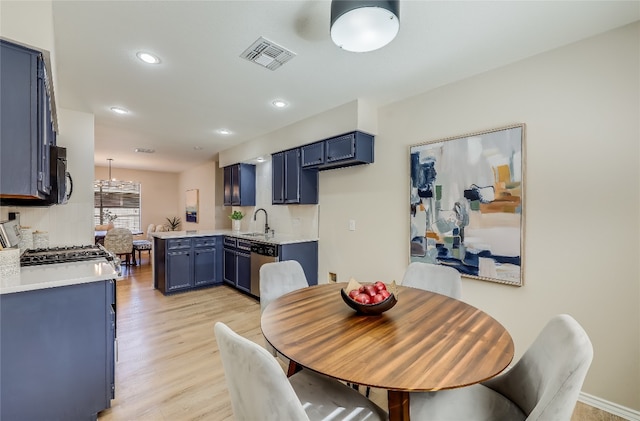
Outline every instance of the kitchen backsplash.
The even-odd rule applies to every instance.
[[[267,211],[269,225],[278,234],[292,235],[317,238],[319,230],[319,205],[272,205],[272,173],[271,160],[256,164],[256,206],[246,207],[234,207],[233,210],[239,210],[246,214],[241,223],[241,231],[252,232],[262,232],[264,228],[265,217],[263,212],[258,213],[256,222],[252,219],[256,209],[263,208]],[[231,209],[227,208],[227,213],[231,213]]]

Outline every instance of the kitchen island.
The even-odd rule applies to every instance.
[[[115,391],[115,364],[114,353],[116,334],[115,280],[118,276],[114,268],[104,259],[87,261],[27,267],[22,267],[19,275],[3,278],[0,282],[0,403],[0,420],[66,419],[97,419],[98,412],[110,407]]]
[[[250,288],[252,275],[251,260],[251,245],[261,244],[274,246],[280,252],[276,255],[282,260],[296,260],[300,262],[310,285],[317,285],[317,238],[312,238],[286,234],[266,235],[259,233],[240,232],[229,230],[200,230],[196,231],[153,232],[153,271],[154,287],[166,294],[223,284],[223,282],[244,292],[257,296]]]

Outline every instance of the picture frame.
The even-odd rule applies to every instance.
[[[186,210],[186,214],[185,218],[187,222],[191,222],[198,223],[198,210],[199,190],[197,189],[186,190],[185,204]]]
[[[410,262],[418,261],[452,267],[465,277],[517,286],[524,286],[524,227],[525,205],[524,195],[525,177],[525,124],[516,124],[509,126],[427,142],[410,146]]]

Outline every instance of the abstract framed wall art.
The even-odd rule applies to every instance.
[[[186,222],[198,222],[198,209],[199,189],[186,190],[185,204],[186,210]]]
[[[410,146],[410,252],[411,260],[453,267],[466,277],[518,286],[523,286],[524,210],[524,154],[525,124],[519,124],[506,127]]]

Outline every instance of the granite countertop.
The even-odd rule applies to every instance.
[[[185,231],[176,231],[154,232],[150,235],[160,239],[183,238],[224,235],[225,236],[232,236],[237,238],[259,242],[279,245],[306,242],[318,241],[318,237],[308,237],[286,234],[279,234],[277,233],[273,236],[266,236],[260,233],[256,235],[257,234],[246,232],[239,232],[226,229],[222,229],[220,230],[207,230]]]
[[[117,272],[104,258],[86,261],[21,267],[20,274],[0,279],[0,294],[5,294],[50,288],[80,284],[119,278]]]

